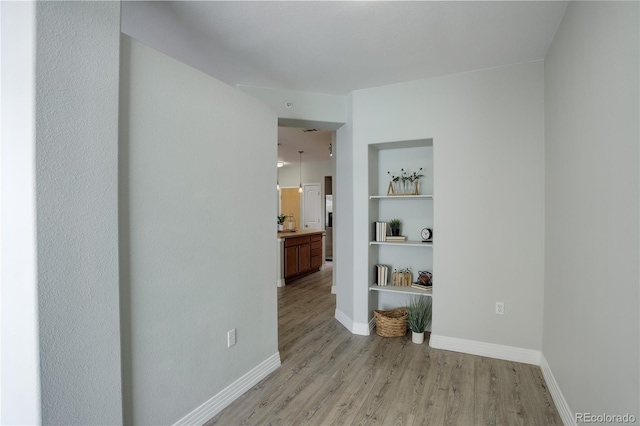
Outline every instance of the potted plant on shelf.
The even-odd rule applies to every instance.
[[[419,195],[419,181],[424,175],[421,173],[424,168],[420,168],[418,171],[411,174],[407,174],[407,171],[403,168],[400,175],[398,176],[393,175],[389,170],[387,173],[391,179],[388,190],[388,195]]]
[[[424,342],[424,333],[431,321],[432,307],[430,297],[420,296],[411,298],[408,308],[408,317],[407,319],[408,325],[412,332],[412,343],[421,344]]]
[[[284,231],[284,224],[286,217],[286,215],[278,215],[277,218],[278,227],[278,231]]]
[[[401,221],[400,220],[396,218],[397,219],[392,219],[389,223],[390,229],[391,227],[391,232],[393,236],[399,236],[400,234]]]

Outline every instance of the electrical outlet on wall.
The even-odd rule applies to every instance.
[[[495,313],[501,315],[505,314],[504,313],[504,302],[496,302]]]
[[[230,347],[236,344],[236,330],[235,328],[233,329],[228,331],[227,334],[227,347]]]

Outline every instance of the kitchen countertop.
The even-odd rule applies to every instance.
[[[327,232],[324,230],[312,230],[302,229],[304,230],[299,230],[295,232],[278,232],[277,235],[278,238],[286,239],[287,238],[302,236],[321,233],[324,234]]]

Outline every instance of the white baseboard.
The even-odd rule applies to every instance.
[[[334,285],[332,285],[331,290],[331,294],[337,294],[337,287]]]
[[[352,320],[345,314],[341,311],[336,308],[335,313],[335,318],[346,328],[351,332],[352,332],[353,324]]]
[[[577,425],[575,417],[565,399],[546,359],[542,353],[541,355],[540,366],[547,386],[560,416],[565,426],[573,426]]]
[[[280,353],[276,353],[251,370],[233,383],[175,423],[174,426],[184,426],[188,425],[201,426],[216,415],[240,396],[275,370],[281,366]]]
[[[353,334],[366,336],[370,335],[370,330],[369,323],[354,323],[353,329],[352,332]]]
[[[285,280],[280,278],[278,279],[277,280],[277,287],[284,287],[285,285]]]
[[[362,335],[366,336],[370,334],[369,331],[369,323],[356,323],[352,321],[353,320],[341,311],[336,308],[335,313],[335,318],[353,334]]]
[[[429,344],[433,348],[448,350],[476,355],[536,365],[540,365],[540,351],[496,344],[456,338],[449,337],[431,334]]]

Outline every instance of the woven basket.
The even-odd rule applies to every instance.
[[[407,308],[397,308],[389,311],[377,310],[374,311],[376,326],[376,333],[383,337],[397,337],[406,335],[407,329]]]

